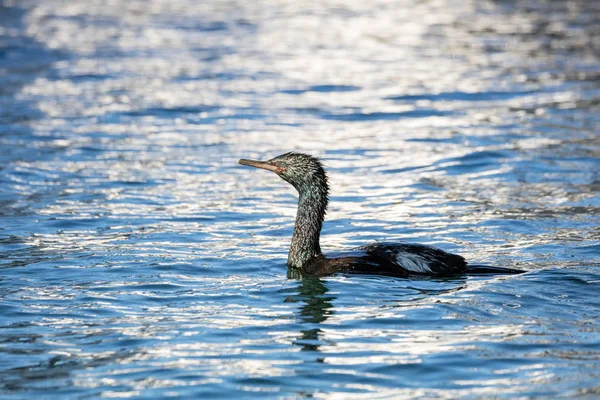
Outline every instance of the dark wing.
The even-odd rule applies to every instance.
[[[405,243],[373,243],[359,248],[370,255],[384,260],[405,269],[411,273],[422,274],[437,276],[443,276],[464,273],[467,269],[467,264],[464,258],[461,256],[449,253],[437,248],[424,245]]]

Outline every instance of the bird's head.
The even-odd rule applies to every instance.
[[[267,161],[259,161],[243,159],[239,159],[239,164],[268,170],[274,172],[297,189],[301,195],[308,191],[313,192],[317,190],[325,194],[325,198],[328,193],[328,188],[327,177],[320,161],[316,157],[301,153],[289,152],[276,157]]]

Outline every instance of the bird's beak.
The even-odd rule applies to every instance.
[[[264,161],[260,161],[244,159],[240,159],[238,162],[239,164],[267,170],[277,173],[280,173],[280,168],[276,166]]]

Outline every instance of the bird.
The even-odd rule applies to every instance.
[[[265,161],[241,159],[237,162],[241,165],[272,171],[298,191],[298,205],[294,229],[287,260],[289,269],[299,272],[300,276],[321,277],[342,273],[347,274],[361,274],[384,275],[401,277],[420,276],[446,277],[464,274],[515,274],[525,272],[520,270],[493,266],[468,264],[464,257],[427,245],[402,242],[377,242],[358,247],[349,251],[323,254],[320,245],[320,235],[329,201],[329,180],[322,163],[319,159],[311,155],[297,152],[289,152]]]

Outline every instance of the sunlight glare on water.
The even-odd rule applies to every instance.
[[[593,1],[321,1],[232,1],[6,0],[0,4],[0,392],[2,398],[303,398],[354,399],[393,398],[593,397],[600,393],[600,303],[596,297],[600,280],[600,138],[600,7]],[[528,270],[520,276],[466,276],[444,279],[338,275],[320,279],[287,279],[285,263],[298,201],[293,188],[269,172],[239,167],[238,158],[267,159],[288,151],[302,151],[321,157],[329,173],[331,199],[321,241],[324,251],[342,250],[377,240],[420,242],[463,254],[469,261]]]

